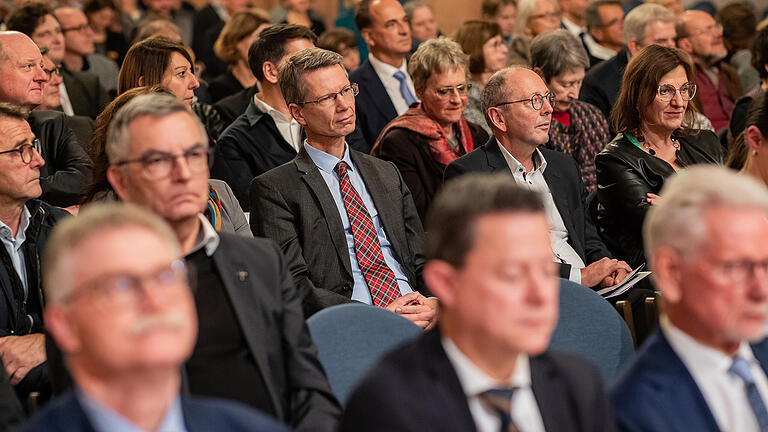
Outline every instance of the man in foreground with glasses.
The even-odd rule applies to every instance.
[[[191,394],[228,398],[242,402],[271,415],[299,430],[333,431],[341,410],[333,396],[302,315],[301,304],[302,296],[297,293],[282,254],[273,242],[257,238],[246,238],[235,234],[217,233],[202,214],[208,199],[208,175],[210,152],[205,131],[196,116],[174,96],[161,94],[151,94],[136,97],[119,110],[111,124],[105,149],[109,160],[108,179],[121,200],[137,204],[152,210],[168,222],[175,233],[188,263],[196,268],[198,286],[194,294],[200,327],[197,345],[185,367]]]
[[[435,325],[437,301],[420,294],[426,292],[421,275],[424,262],[422,251],[422,227],[408,188],[394,165],[351,149],[344,139],[355,127],[355,97],[359,88],[347,78],[341,55],[317,48],[297,52],[286,64],[279,76],[280,87],[293,117],[304,127],[307,137],[297,158],[254,179],[250,190],[251,226],[254,234],[274,238],[287,256],[294,280],[304,298],[304,313],[308,316],[327,306],[353,301],[357,301],[388,309],[401,315],[425,329]]]
[[[549,129],[555,98],[541,78],[532,70],[521,68],[506,68],[493,75],[486,86],[484,93],[484,106],[486,117],[494,135],[485,145],[451,163],[445,170],[445,180],[470,172],[500,172],[512,175],[516,183],[526,188],[543,194],[551,231],[551,243],[555,261],[560,264],[560,276],[589,287],[607,287],[621,282],[631,270],[625,262],[612,259],[586,212],[586,193],[577,164],[573,158],[562,153],[539,147],[549,140]]]
[[[40,154],[40,143],[31,130],[26,120],[27,111],[20,107],[0,102],[0,241],[4,247],[0,247],[0,289],[3,298],[0,302],[0,354],[12,383],[23,401],[31,391],[40,392],[43,400],[49,396],[48,379],[43,331],[43,305],[42,283],[37,276],[41,273],[40,257],[53,226],[68,214],[37,199],[41,196],[40,168],[46,164]]]
[[[716,166],[697,166],[688,168],[666,182],[659,200],[648,212],[643,229],[645,249],[664,302],[660,328],[647,341],[632,364],[614,388],[612,398],[621,431],[669,431],[676,430],[752,432],[768,430],[768,344],[764,341],[768,308],[768,192],[763,185],[750,178]]]
[[[702,11],[691,10],[683,13],[677,20],[676,26],[677,38],[677,47],[691,55],[695,66],[695,81],[698,87],[698,96],[693,100],[697,107],[711,122],[716,132],[728,126],[735,103],[743,94],[743,90],[737,70],[724,61],[727,51],[723,41],[723,35],[722,26],[716,22],[712,16]]]
[[[46,327],[64,353],[76,387],[52,403],[21,430],[43,432],[85,430],[101,432],[136,430],[151,431],[285,431],[286,427],[240,404],[180,396],[181,376],[180,366],[192,353],[197,333],[197,318],[178,241],[173,231],[157,216],[136,206],[112,203],[90,206],[79,216],[65,221],[54,232],[45,255],[46,309]]]

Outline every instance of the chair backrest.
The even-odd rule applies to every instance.
[[[634,355],[634,345],[629,329],[611,304],[591,289],[561,278],[559,303],[560,307],[558,323],[550,343],[549,349],[577,354],[591,362],[598,368],[606,384],[611,385],[623,366]]]
[[[311,334],[318,349],[319,359],[327,373],[331,388],[339,401],[344,405],[348,396],[358,382],[383,355],[397,346],[422,334],[422,330],[410,321],[388,310],[359,303],[348,303],[323,309],[309,318],[307,322]]]

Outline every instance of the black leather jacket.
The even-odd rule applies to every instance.
[[[622,134],[618,134],[596,157],[596,163],[598,190],[598,227],[603,240],[619,259],[624,260],[633,267],[645,262],[645,258],[642,239],[642,225],[649,205],[646,199],[646,193],[659,194],[665,180],[676,172],[668,162],[649,154],[633,144]],[[723,164],[723,150],[716,135],[708,131],[700,131],[693,133],[685,133],[677,130],[673,135],[680,142],[680,148],[677,152],[677,160],[682,167],[705,163]]]

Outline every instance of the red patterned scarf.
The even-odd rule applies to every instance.
[[[419,134],[427,138],[430,152],[435,160],[440,164],[447,165],[462,155],[470,152],[475,148],[467,121],[462,116],[458,123],[458,135],[460,139],[460,143],[463,153],[453,151],[447,141],[443,128],[434,120],[427,116],[420,105],[409,109],[402,115],[397,117],[390,122],[379,135],[371,151],[371,155],[375,155],[383,137],[393,128],[402,128]]]

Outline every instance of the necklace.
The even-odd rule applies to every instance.
[[[642,146],[650,155],[655,156],[656,152],[650,145],[645,142],[644,136],[640,134],[637,138],[637,141],[642,144]],[[680,149],[680,145],[675,137],[670,137],[673,146],[676,152]]]

